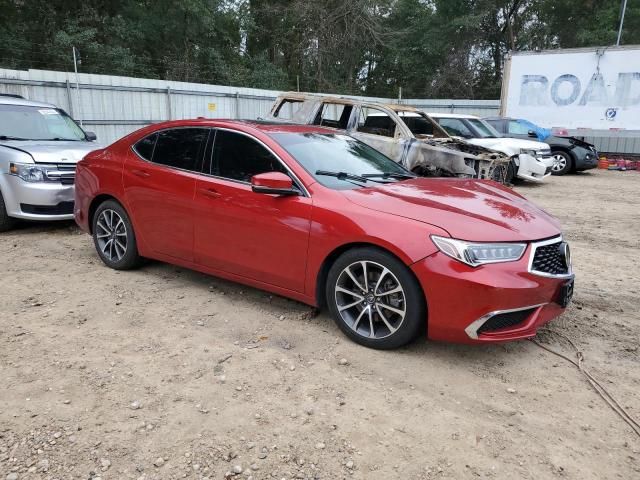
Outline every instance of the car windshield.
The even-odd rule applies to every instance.
[[[271,136],[307,170],[320,184],[333,189],[351,189],[374,185],[381,182],[393,181],[415,176],[404,168],[378,151],[359,141],[346,135],[336,134],[308,133],[278,133]]]
[[[466,119],[471,125],[474,129],[476,134],[477,134],[478,138],[498,138],[502,136],[495,128],[485,121],[480,119],[473,119]]]
[[[86,140],[85,132],[63,111],[53,108],[6,104],[0,104],[0,140],[61,140],[82,141]]]

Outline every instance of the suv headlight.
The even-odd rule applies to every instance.
[[[441,252],[455,259],[473,267],[485,264],[516,261],[520,259],[526,250],[527,243],[473,243],[460,240],[432,235],[431,239]]]
[[[527,154],[535,158],[537,158],[537,154],[536,150],[532,149],[528,149],[522,148],[520,151],[521,154]]]
[[[9,168],[10,174],[16,175],[23,180],[27,182],[43,182],[47,180],[46,174],[47,168],[43,166],[39,165],[31,164],[25,164],[11,163]]]

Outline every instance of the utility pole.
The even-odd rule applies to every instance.
[[[627,0],[623,0],[622,7],[621,17],[620,22],[617,38],[616,46],[620,46],[621,34],[622,36],[623,25],[626,9],[627,4]]]
[[[75,75],[76,83],[76,110],[79,123],[82,128],[83,124],[80,113],[81,112],[79,91],[78,68],[77,67],[78,63],[81,63],[80,54],[74,45],[72,48]]]

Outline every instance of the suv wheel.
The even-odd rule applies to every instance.
[[[97,252],[104,263],[111,268],[118,270],[126,270],[136,267],[140,262],[135,235],[131,222],[124,208],[117,201],[109,200],[102,203],[95,212],[92,222],[93,239]]]
[[[6,205],[5,207],[4,199],[0,191],[0,232],[10,231],[15,225],[15,219],[11,217],[7,214]]]
[[[350,250],[341,255],[332,266],[327,276],[326,291],[326,300],[332,316],[341,330],[354,341],[368,347],[380,349],[390,349],[400,347],[415,339],[426,324],[426,310],[423,292],[410,270],[400,261],[388,253],[371,247]]]
[[[568,153],[561,151],[552,152],[552,155],[555,161],[555,162],[552,168],[552,175],[563,175],[569,172],[572,168],[572,161],[571,157]]]

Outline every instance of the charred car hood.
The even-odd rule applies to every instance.
[[[46,163],[50,164],[67,163],[74,164],[81,160],[85,155],[92,151],[102,148],[100,144],[95,142],[81,141],[7,141],[0,142],[0,146],[11,148],[26,153],[30,155],[36,163]]]
[[[342,191],[343,195],[352,202],[363,207],[378,211],[409,218],[434,225],[445,230],[454,238],[472,241],[527,241],[543,239],[561,234],[559,222],[535,205],[506,187],[492,181],[486,181],[455,179],[435,179],[417,178],[409,180],[373,187]]]

